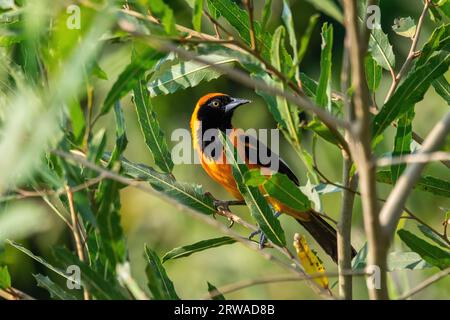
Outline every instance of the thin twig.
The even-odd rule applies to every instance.
[[[368,265],[376,265],[381,269],[380,278],[380,289],[376,289],[372,285],[368,283],[369,295],[371,299],[387,299],[388,297],[386,274],[387,270],[386,252],[382,242],[378,217],[378,210],[375,167],[372,165],[371,134],[370,103],[370,95],[367,84],[365,73],[364,60],[367,50],[367,31],[363,31],[363,36],[361,36],[356,1],[352,0],[343,0],[344,7],[345,25],[347,34],[349,55],[351,67],[352,83],[354,90],[354,94],[353,101],[356,121],[354,123],[352,132],[354,136],[350,144],[351,153],[357,167],[360,179],[364,220],[364,226],[367,237],[368,247]]]
[[[391,86],[386,97],[385,102],[386,102],[391,98],[395,91],[402,78],[406,73],[409,69],[410,65],[411,65],[413,60],[417,57],[416,50],[425,18],[428,10],[430,6],[430,0],[425,0],[425,4],[417,25],[415,34],[413,37],[411,46],[407,57],[401,69],[393,81]]]
[[[74,239],[76,247],[77,254],[81,262],[85,262],[85,255],[84,248],[82,244],[82,240],[79,232],[78,225],[78,217],[74,207],[73,200],[73,193],[69,187],[65,185],[69,205],[70,215],[71,213],[72,228],[72,232]],[[90,298],[89,293],[86,288],[83,288],[83,292],[84,300],[89,300]]]
[[[254,11],[253,0],[244,0],[244,4],[248,12],[249,16],[249,21],[250,29],[249,29],[251,45],[251,49],[256,52],[258,52],[256,37],[256,35],[254,25]]]
[[[449,267],[437,273],[424,281],[414,288],[400,296],[398,299],[400,300],[404,300],[409,298],[414,295],[422,291],[431,285],[442,279],[450,274],[450,267]]]
[[[0,297],[6,300],[35,300],[35,298],[15,288],[11,287],[10,288],[4,289],[0,289]]]
[[[310,279],[315,279],[325,277],[336,277],[340,274],[336,273],[314,273],[316,274],[311,274],[307,277],[303,276],[277,275],[262,277],[263,278],[250,279],[237,282],[222,286],[212,291],[207,295],[202,298],[205,299],[211,299],[216,297],[222,294],[226,294],[234,292],[251,287],[257,285],[268,284],[272,283],[298,281],[302,281]],[[368,274],[363,271],[360,272],[349,269],[341,272],[347,276],[354,277],[365,276]]]

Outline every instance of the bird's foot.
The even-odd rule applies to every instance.
[[[264,249],[265,246],[266,248],[267,238],[267,237],[261,229],[259,227],[259,229],[251,233],[248,238],[250,240],[252,240],[256,235],[260,234],[260,238],[258,242],[259,248],[260,250]],[[276,212],[274,216],[277,218],[279,217],[281,213],[280,212]]]

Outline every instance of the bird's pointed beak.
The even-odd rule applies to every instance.
[[[226,105],[225,108],[225,112],[228,113],[240,106],[246,104],[250,103],[251,101],[249,100],[236,98],[232,98],[231,102]]]

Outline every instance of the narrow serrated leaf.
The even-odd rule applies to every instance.
[[[160,169],[167,173],[171,172],[174,166],[169,149],[155,112],[154,112],[148,92],[143,81],[141,81],[134,87],[134,100],[138,119],[144,138],[146,144],[153,156],[156,164]]]
[[[159,300],[180,300],[175,290],[173,283],[169,278],[156,253],[152,250],[145,246],[145,256],[148,264],[146,268],[146,272],[148,283],[149,290],[152,294],[154,299]]]
[[[51,298],[61,300],[77,300],[77,298],[71,294],[65,291],[65,290],[55,283],[48,277],[41,274],[36,274],[34,275],[33,275],[37,282],[37,286],[42,288],[46,290],[50,293]]]
[[[444,250],[432,245],[408,231],[403,229],[402,229],[397,232],[399,236],[406,245],[412,250],[417,253],[427,262],[432,265],[441,269],[442,270],[446,268],[450,267],[450,251],[444,251]]]
[[[176,92],[176,91],[188,88],[194,87],[203,82],[208,82],[221,76],[221,73],[215,70],[213,66],[231,66],[238,61],[236,58],[229,56],[224,56],[213,54],[208,55],[202,55],[198,57],[209,62],[211,65],[207,65],[194,61],[188,61],[169,66],[166,70],[161,70],[151,78],[147,86],[151,96],[163,95]]]
[[[201,212],[210,215],[216,212],[212,197],[205,193],[199,185],[193,185],[176,181],[172,175],[160,173],[145,165],[141,164],[135,164],[123,158],[122,157],[121,162],[124,174],[134,179],[149,182],[154,189],[162,193],[176,202],[187,207]],[[106,161],[110,156],[105,155]]]
[[[280,223],[275,216],[273,211],[262,194],[259,189],[255,187],[247,186],[244,181],[244,176],[248,169],[246,165],[242,163],[236,149],[226,136],[222,135],[220,137],[226,153],[226,161],[231,164],[234,178],[236,181],[237,186],[247,204],[253,217],[257,222],[262,231],[267,237],[270,240],[274,243],[280,246],[285,246],[286,243],[283,229],[281,227]]]
[[[210,239],[200,241],[196,243],[189,245],[175,248],[165,254],[162,259],[162,263],[168,260],[172,260],[180,258],[189,256],[194,253],[200,252],[209,249],[219,247],[225,245],[232,244],[236,242],[233,238],[227,237],[222,237],[218,238]]]
[[[450,62],[450,52],[441,52],[428,60],[428,62],[422,66],[410,72],[404,81],[400,85],[394,94],[375,117],[373,121],[373,137],[376,138],[394,121],[412,109],[415,105],[417,103],[421,101],[434,80],[441,76],[448,70]]]
[[[328,111],[331,111],[331,82],[332,60],[333,38],[333,26],[327,24],[329,23],[324,23],[322,29],[322,47],[320,67],[321,72],[316,94],[316,104],[322,107],[326,107]]]
[[[411,144],[413,140],[412,133],[412,124],[415,114],[413,109],[406,114],[400,118],[398,122],[397,127],[396,135],[394,141],[394,149],[392,153],[392,157],[400,157],[409,154],[411,151]],[[406,168],[406,164],[391,165],[391,178],[394,184],[395,184],[398,179],[405,169]]]

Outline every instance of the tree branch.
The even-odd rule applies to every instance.
[[[386,256],[382,243],[378,214],[375,168],[372,163],[371,137],[370,106],[369,107],[370,96],[366,81],[364,65],[364,59],[367,49],[367,44],[368,36],[364,37],[360,36],[356,1],[352,0],[344,0],[345,25],[349,44],[349,54],[352,73],[352,85],[355,90],[353,100],[355,111],[356,120],[352,130],[354,140],[350,144],[353,158],[356,163],[360,179],[364,219],[364,225],[367,237],[369,250],[368,257],[368,265],[373,265],[378,266],[381,270],[381,289],[376,289],[370,285],[369,294],[371,299],[388,299],[386,276],[387,267]],[[364,31],[365,36],[368,31]]]

